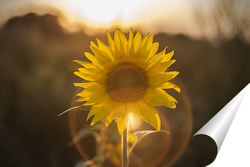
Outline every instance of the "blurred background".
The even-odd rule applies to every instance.
[[[76,60],[86,60],[83,52],[90,51],[89,43],[97,38],[107,44],[106,31],[109,30],[112,34],[116,27],[120,27],[127,36],[131,26],[134,31],[140,30],[144,36],[148,32],[154,36],[154,41],[160,43],[159,51],[168,46],[167,52],[175,51],[174,58],[178,61],[169,69],[181,71],[174,83],[181,85],[182,91],[179,95],[172,94],[181,102],[181,95],[185,93],[185,105],[180,102],[180,107],[173,111],[166,110],[166,117],[171,120],[170,125],[174,129],[184,129],[186,138],[195,133],[240,91],[250,82],[250,2],[246,0],[214,0],[210,1],[186,0],[167,1],[158,0],[154,1],[150,0],[95,0],[91,1],[79,0],[68,1],[64,0],[38,0],[34,1],[28,0],[0,0],[0,21],[1,25],[0,32],[0,166],[13,167],[17,166],[26,167],[32,166],[61,167],[69,167],[76,166],[83,158],[75,147],[66,145],[72,140],[67,114],[58,118],[57,115],[71,106],[76,90],[73,84],[82,80],[72,74],[79,66],[71,61]],[[183,120],[188,119],[188,125],[175,120],[172,112],[186,112],[185,109],[192,113],[192,118],[185,118],[185,114],[180,116]],[[174,166],[182,166],[181,155]],[[190,153],[187,147],[182,156]],[[157,166],[164,166],[163,162]]]

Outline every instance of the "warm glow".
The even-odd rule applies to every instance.
[[[52,10],[54,8],[58,8],[66,16],[67,20],[64,21],[64,27],[73,31],[78,31],[80,28],[89,34],[94,34],[99,32],[101,30],[93,30],[96,28],[105,28],[105,30],[114,27],[128,28],[132,27],[136,29],[140,28],[142,34],[150,32],[152,34],[160,32],[179,33],[190,33],[197,32],[196,27],[192,19],[194,15],[192,11],[194,3],[199,5],[196,0],[180,0],[176,1],[170,0],[101,0],[73,0],[69,1],[61,0],[36,0],[35,2],[31,0],[20,1],[16,0],[12,0],[8,1],[0,1],[0,10],[2,14],[0,19],[0,23],[7,20],[10,17],[26,14],[28,12],[33,12],[41,14],[50,13],[57,15],[58,13]],[[86,25],[83,29],[82,23]],[[74,25],[70,23],[76,23]]]
[[[131,123],[132,126],[134,123],[134,117],[132,113],[129,113],[128,118],[129,118],[129,122]]]
[[[129,113],[128,115],[129,121],[130,126],[128,127],[132,130],[133,130],[137,129],[141,124],[141,121],[135,119],[133,113]]]
[[[172,1],[168,0],[164,1],[140,0],[79,0],[73,0],[69,2],[63,1],[60,2],[63,9],[66,13],[72,20],[83,21],[89,25],[96,26],[109,26],[113,24],[121,24],[125,26],[130,26],[134,24],[149,24],[147,23],[153,24],[161,22],[163,18],[168,22],[170,23],[171,18],[175,18],[180,16],[180,12],[184,11],[183,7],[181,9],[180,6],[186,6],[186,5],[181,4],[181,2]],[[177,5],[181,10],[173,10],[173,8],[177,8]]]
[[[112,22],[119,14],[122,10],[122,6],[123,0],[93,0],[89,1],[79,0],[77,2],[77,6],[76,6],[79,16],[85,18],[86,20],[87,21],[92,24],[108,24]]]

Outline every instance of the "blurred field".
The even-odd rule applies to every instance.
[[[106,31],[96,36],[89,36],[82,31],[71,33],[61,27],[58,21],[58,17],[50,14],[39,16],[33,13],[30,13],[24,16],[12,18],[1,27],[0,32],[0,166],[14,166],[25,167],[40,166],[53,167],[74,166],[81,158],[75,148],[66,145],[71,139],[68,126],[68,120],[67,116],[57,117],[57,115],[66,109],[69,108],[76,89],[73,85],[74,82],[81,82],[81,79],[72,74],[79,66],[71,61],[78,59],[82,60],[86,59],[83,53],[89,50],[89,42],[98,38],[107,44]],[[169,46],[167,52],[174,50],[175,54],[173,58],[178,61],[169,69],[180,71],[178,78],[183,84],[189,96],[193,112],[193,134],[197,131],[246,85],[250,82],[250,44],[237,34],[230,38],[214,43],[205,39],[196,40],[184,35],[173,35],[161,33],[155,35],[154,40],[160,43],[160,52],[165,46]]]

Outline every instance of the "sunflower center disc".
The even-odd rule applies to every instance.
[[[148,78],[145,71],[141,68],[131,63],[120,63],[112,69],[110,71],[107,75],[106,84],[107,88],[107,92],[112,100],[114,101],[126,103],[131,102],[135,102],[143,98],[143,97],[146,92],[148,85]]]

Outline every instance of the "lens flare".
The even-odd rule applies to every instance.
[[[141,121],[138,120],[134,118],[134,117],[133,113],[129,113],[128,117],[129,119],[129,123],[130,127],[129,125],[130,130],[134,131],[135,130],[139,128],[141,124]]]

